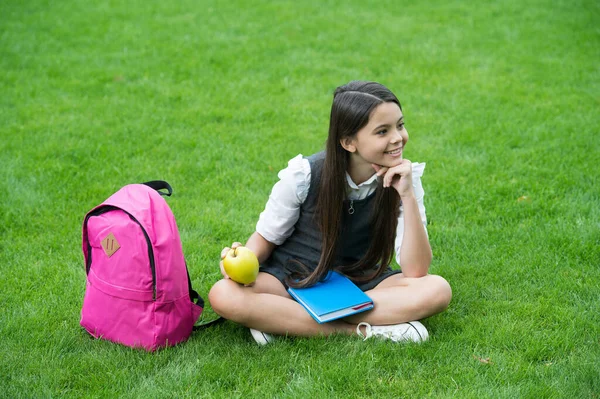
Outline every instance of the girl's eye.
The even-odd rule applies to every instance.
[[[403,130],[405,126],[405,125],[404,123],[400,123],[399,125],[398,123],[398,128],[399,130]]]
[[[385,135],[387,133],[387,129],[384,129],[378,132],[376,133],[379,135]]]

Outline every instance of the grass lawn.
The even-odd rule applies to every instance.
[[[159,1],[1,1],[0,7],[0,181],[5,191],[0,206],[0,397],[141,397],[306,398],[335,397],[600,398],[600,159],[600,3],[592,0],[416,1]],[[168,201],[177,218],[193,283],[204,296],[219,277],[218,260],[221,247],[250,236],[281,168],[297,153],[308,155],[324,147],[333,88],[354,79],[376,80],[388,86],[401,98],[411,139],[405,158],[428,163],[423,179],[434,260],[430,272],[444,276],[453,286],[454,298],[447,312],[424,321],[432,338],[421,346],[341,337],[281,340],[266,347],[257,347],[246,329],[230,322],[193,335],[187,343],[151,354],[90,338],[79,325],[85,278],[81,248],[81,223],[86,212],[125,184],[155,179],[169,180],[176,192]]]

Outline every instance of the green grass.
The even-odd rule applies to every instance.
[[[59,2],[6,0],[0,4],[0,177],[4,190],[0,210],[0,397],[345,397],[600,398],[600,187],[598,183],[600,113],[600,7],[596,1],[421,1],[403,5],[396,1],[254,2],[65,1]],[[373,79],[390,87],[401,98],[411,138],[407,158],[428,163],[424,181],[434,259],[431,271],[447,278],[455,291],[449,311],[424,321],[433,338],[422,346],[362,341],[345,337],[283,340],[267,347],[257,347],[245,329],[230,322],[192,336],[185,344],[151,354],[92,339],[78,325],[85,280],[81,250],[81,223],[85,212],[125,184],[161,178],[171,182],[176,193],[168,201],[176,216],[194,285],[204,296],[219,277],[217,260],[222,246],[251,235],[277,173],[293,155],[318,152],[325,140],[333,88],[352,79]]]

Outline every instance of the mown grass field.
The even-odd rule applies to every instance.
[[[0,205],[0,397],[185,397],[294,398],[347,397],[600,398],[600,186],[597,178],[600,162],[600,5],[594,1],[422,1],[409,3],[392,1],[227,1],[5,1],[0,2],[0,178],[4,191]],[[259,348],[244,328],[229,322],[193,335],[187,343],[151,354],[91,339],[78,325],[85,282],[81,245],[81,223],[85,213],[126,183],[167,179],[176,191],[168,201],[176,216],[193,283],[204,297],[217,278],[220,249],[234,241],[243,241],[252,233],[279,171],[293,155],[319,152],[325,140],[334,87],[355,79],[383,82],[400,97],[411,139],[405,158],[428,163],[423,179],[434,259],[431,272],[446,277],[455,292],[449,311],[424,321],[432,338],[424,345],[404,345],[342,337],[284,340]]]

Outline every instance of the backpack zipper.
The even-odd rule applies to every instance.
[[[153,300],[156,300],[156,281],[155,260],[150,239],[146,231],[139,221],[128,212],[118,207],[106,205],[98,208],[87,215],[84,222],[84,225],[86,229],[89,218],[93,216],[99,216],[110,211],[117,210],[121,211],[127,214],[133,222],[134,222],[139,226],[143,233],[147,244],[149,261],[152,274]],[[86,263],[86,274],[88,274],[91,266],[92,249],[88,237],[87,241],[88,255],[88,259]]]

